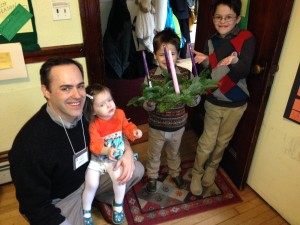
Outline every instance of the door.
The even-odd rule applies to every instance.
[[[248,107],[243,116],[228,147],[225,152],[221,165],[238,188],[243,189],[246,182],[254,151],[269,95],[273,79],[278,69],[278,63],[294,0],[270,0],[266,1],[256,0],[250,0],[248,28],[256,37],[257,43],[255,54],[253,61],[253,69],[248,78],[248,88],[250,93],[250,97]],[[213,25],[211,19],[211,12],[208,10],[213,0],[199,0],[198,18],[195,46],[195,50],[202,51],[207,36],[213,32]],[[203,114],[203,108],[197,111]],[[198,116],[197,118],[203,118],[203,116]],[[194,114],[190,117],[195,118]]]

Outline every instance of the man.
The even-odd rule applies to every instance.
[[[82,195],[85,172],[88,165],[89,156],[88,149],[89,144],[88,123],[82,115],[86,95],[82,65],[71,59],[59,57],[45,61],[40,70],[42,92],[47,102],[23,127],[15,138],[9,157],[12,179],[16,188],[16,196],[19,202],[19,210],[31,224],[52,225],[56,224],[69,225],[83,225],[82,210]],[[122,184],[127,183],[127,190],[142,178],[144,169],[141,163],[133,160],[133,153],[127,141],[125,155],[116,163],[116,168],[122,166],[123,171],[118,181]],[[111,209],[104,203],[111,204],[113,199],[113,190],[111,181],[108,175],[101,176],[99,188],[96,195],[97,205],[105,219],[111,222]]]

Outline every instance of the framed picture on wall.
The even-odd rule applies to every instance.
[[[289,97],[284,115],[284,118],[286,118],[290,120],[299,124],[300,124],[300,65],[299,63],[298,69],[294,82],[291,92]]]

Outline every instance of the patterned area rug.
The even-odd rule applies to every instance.
[[[160,176],[157,183],[157,192],[150,194],[145,189],[147,178],[145,177],[126,194],[124,204],[125,202],[125,211],[128,224],[133,225],[137,225],[141,224],[146,225],[152,225],[180,218],[186,216],[235,203],[242,201],[241,199],[231,186],[226,181],[222,175],[218,172],[215,180],[215,184],[204,190],[202,196],[194,196],[189,191],[189,184],[187,190],[178,189],[168,174],[168,168],[164,165],[160,171]],[[183,162],[182,165],[183,178],[190,184],[191,178],[191,173],[194,161]]]

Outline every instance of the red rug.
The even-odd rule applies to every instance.
[[[226,181],[222,175],[218,172],[215,180],[215,184],[207,189],[204,189],[202,196],[194,196],[189,191],[189,187],[185,190],[179,189],[177,188],[168,174],[168,167],[163,166],[160,172],[160,176],[157,183],[157,192],[152,194],[146,192],[145,187],[147,179],[145,177],[126,194],[124,204],[125,202],[125,211],[127,220],[129,225],[137,225],[141,224],[146,225],[152,225],[172,220],[224,206],[242,201],[238,194],[234,190]],[[191,171],[194,161],[183,162],[182,165],[183,178],[190,184],[191,176]]]

